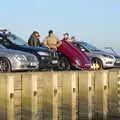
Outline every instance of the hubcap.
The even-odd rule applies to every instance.
[[[91,68],[95,70],[96,70],[100,69],[100,65],[96,59],[95,61],[93,61]]]
[[[59,63],[60,68],[65,69],[66,66],[64,61],[61,60]]]
[[[61,58],[60,62],[59,60],[59,66],[61,70],[66,70],[67,68],[67,62],[64,58]]]

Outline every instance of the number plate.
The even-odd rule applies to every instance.
[[[57,60],[53,60],[52,63],[53,64],[57,64],[59,62]]]
[[[38,64],[34,63],[29,64],[32,66],[36,66]]]

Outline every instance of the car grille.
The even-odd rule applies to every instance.
[[[57,59],[58,57],[57,53],[55,52],[51,52],[51,55],[52,59]]]

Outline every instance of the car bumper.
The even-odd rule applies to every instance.
[[[39,63],[39,67],[40,69],[45,68],[45,69],[49,68],[53,68],[58,66],[58,59],[57,58],[47,57],[41,57],[41,59]]]
[[[115,59],[107,58],[103,58],[105,57],[101,58],[102,64],[103,64],[103,68],[109,68],[114,67]]]
[[[32,63],[21,63],[17,64],[12,67],[12,71],[20,71],[33,70],[38,70],[39,66],[39,63],[35,62],[30,62]]]
[[[103,61],[103,68],[109,68],[114,67],[114,65],[115,61],[113,60],[109,60],[107,61]]]
[[[50,68],[54,68],[58,67],[58,61],[54,60],[53,59],[51,63],[51,61],[45,62],[39,64],[39,68],[41,69],[46,68],[44,69]]]
[[[81,70],[87,70],[91,69],[91,64],[80,65],[80,66],[76,64],[73,64],[74,67]]]

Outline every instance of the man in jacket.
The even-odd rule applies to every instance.
[[[57,36],[56,37],[51,29],[48,33],[48,36],[43,40],[44,46],[49,47],[47,48],[57,50],[57,48],[60,44],[60,42]]]
[[[35,47],[39,47],[40,46],[40,42],[39,38],[40,38],[39,32],[35,31],[34,31],[30,37],[28,41],[28,45]]]

